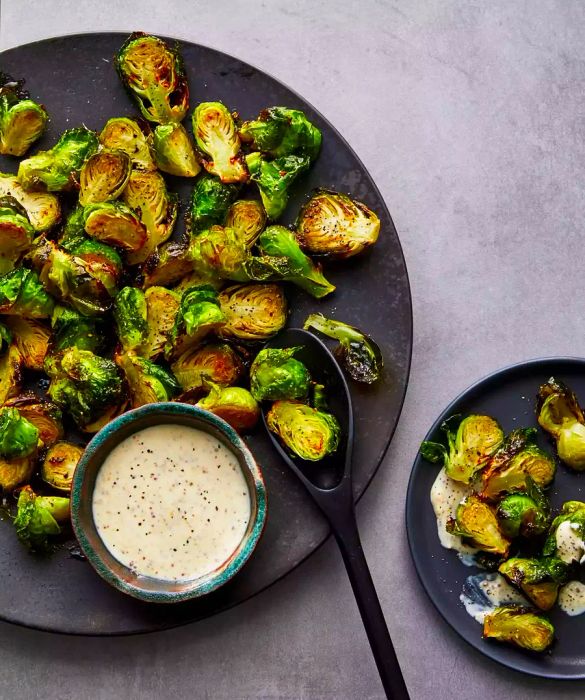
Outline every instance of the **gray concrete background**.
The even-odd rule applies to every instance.
[[[585,684],[557,684],[520,676],[485,659],[462,643],[440,620],[416,581],[407,550],[402,516],[407,479],[419,441],[442,407],[471,381],[503,365],[536,356],[560,354],[582,355],[584,342],[582,227],[585,220],[585,7],[581,1],[426,1],[268,0],[158,1],[1,0],[0,49],[46,37],[81,31],[140,28],[214,46],[263,68],[298,91],[337,126],[366,164],[387,200],[402,240],[411,279],[415,320],[415,343],[410,385],[400,425],[384,465],[358,510],[364,544],[413,700],[512,696],[518,700],[584,696]],[[345,574],[334,546],[330,543],[283,581],[250,602],[201,624],[146,637],[105,640],[66,638],[0,625],[0,698],[118,698],[382,698],[381,689]]]

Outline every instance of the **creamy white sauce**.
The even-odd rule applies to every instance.
[[[497,607],[508,605],[530,605],[518,590],[508,583],[506,579],[499,573],[481,573],[467,578],[460,596],[460,600],[463,604],[468,614],[479,623],[483,624],[485,617]]]
[[[92,503],[94,521],[98,532],[107,548],[115,558],[139,574],[166,580],[190,580],[209,573],[228,559],[242,541],[251,516],[251,504],[248,486],[235,454],[214,437],[202,431],[185,426],[166,424],[149,427],[134,434],[115,447],[105,460],[97,476]]]
[[[585,556],[585,543],[579,532],[579,526],[568,521],[564,521],[557,526],[556,534],[557,556],[566,563],[578,562],[583,563]]]
[[[431,489],[430,497],[437,521],[437,531],[440,542],[443,547],[457,551],[465,565],[474,565],[472,557],[478,550],[463,543],[460,537],[449,533],[446,528],[447,522],[456,515],[457,508],[461,501],[472,492],[470,486],[456,481],[450,478],[443,467],[439,472]]]
[[[585,613],[585,584],[579,581],[570,581],[560,589],[558,599],[558,604],[561,610],[571,616],[576,616]]]

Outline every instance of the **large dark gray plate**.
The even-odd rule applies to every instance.
[[[557,679],[585,679],[585,637],[583,633],[584,617],[570,617],[557,608],[548,614],[556,629],[557,641],[550,652],[538,655],[482,638],[482,627],[468,615],[459,599],[465,578],[479,570],[463,565],[454,551],[444,549],[438,540],[436,522],[430,500],[430,489],[440,468],[423,460],[419,454],[414,464],[407,493],[406,520],[408,537],[412,556],[420,579],[427,593],[442,616],[462,638],[486,656],[513,669],[533,675]],[[585,360],[576,358],[545,358],[526,362],[503,369],[481,380],[466,390],[443,411],[424,439],[440,440],[440,424],[453,414],[481,413],[495,416],[506,432],[518,427],[538,427],[535,415],[535,398],[539,386],[551,376],[564,381],[583,399],[585,395]],[[559,465],[550,495],[555,511],[567,500],[585,500],[585,476]],[[542,448],[551,452],[553,447],[540,427],[538,442]]]
[[[386,364],[383,380],[372,388],[352,386],[356,420],[355,477],[355,499],[362,495],[385,453],[399,417],[408,378],[412,339],[411,301],[406,268],[396,230],[379,191],[355,154],[335,129],[304,100],[276,80],[249,65],[209,48],[180,42],[191,86],[191,106],[206,100],[220,100],[247,119],[274,103],[302,109],[323,131],[323,151],[314,168],[298,186],[287,211],[286,224],[291,222],[308,192],[317,185],[347,191],[379,213],[382,225],[380,239],[373,253],[327,269],[328,276],[339,286],[334,295],[320,303],[290,289],[291,325],[300,325],[309,312],[317,309],[366,328],[381,344]],[[0,618],[32,627],[61,632],[103,635],[150,631],[193,621],[244,601],[279,579],[310,555],[328,536],[328,527],[296,480],[281,463],[260,430],[247,440],[263,469],[269,494],[269,520],[262,540],[250,562],[236,579],[215,593],[197,602],[172,606],[158,606],[138,602],[108,587],[85,562],[72,559],[65,550],[45,561],[32,558],[18,544],[9,523],[0,523]],[[51,116],[50,128],[39,147],[49,147],[63,130],[81,124],[99,130],[109,117],[135,114],[134,106],[118,82],[112,59],[126,35],[107,33],[56,38],[12,49],[0,54],[0,69],[16,77],[25,77],[32,96],[45,104]],[[191,186],[188,181],[169,178],[169,184],[185,202]],[[15,171],[16,161],[0,158],[1,171]]]

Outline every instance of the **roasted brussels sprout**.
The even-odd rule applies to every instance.
[[[251,199],[242,199],[234,202],[229,208],[225,222],[225,226],[234,230],[239,237],[243,240],[249,249],[256,241],[266,224],[266,213],[263,206],[259,201]]]
[[[290,451],[302,459],[310,461],[318,461],[336,451],[338,447],[341,431],[338,421],[332,414],[318,410],[298,401],[275,401],[266,417],[266,422],[270,431],[276,434]]]
[[[28,318],[46,318],[51,316],[55,303],[53,297],[49,295],[42,285],[37,273],[21,266],[0,278],[0,314],[22,316]]]
[[[261,111],[256,120],[246,121],[240,129],[240,135],[242,140],[251,144],[252,149],[259,151],[274,158],[293,155],[306,156],[313,162],[319,153],[322,138],[320,130],[311,123],[302,111],[281,107],[272,107]]]
[[[242,239],[231,229],[213,225],[210,229],[201,233],[193,239],[189,252],[195,271],[202,275],[227,279],[239,279],[243,265],[249,257],[249,252]]]
[[[198,162],[190,139],[184,127],[177,123],[156,126],[153,136],[153,145],[155,161],[159,169],[172,175],[183,177],[194,177],[200,172],[201,168]]]
[[[123,151],[129,156],[133,167],[139,170],[156,170],[147,138],[137,122],[129,118],[117,117],[108,120],[99,136],[100,144],[107,149]]]
[[[60,441],[51,446],[44,459],[41,470],[41,475],[43,480],[52,487],[59,491],[70,493],[72,481],[77,464],[84,452],[83,448],[69,442],[64,441]]]
[[[20,162],[17,177],[22,186],[27,190],[43,188],[51,192],[75,189],[80,170],[85,160],[97,151],[98,143],[96,134],[85,127],[81,127],[64,132],[57,143],[52,149],[40,152]]]
[[[497,515],[501,530],[507,537],[512,538],[519,536],[530,537],[542,535],[548,528],[550,524],[550,504],[541,488],[528,476],[526,480],[526,493],[513,493],[506,496],[498,503]]]
[[[293,156],[287,156],[268,161],[258,153],[251,153],[245,158],[251,179],[257,184],[268,218],[273,220],[278,219],[285,209],[288,202],[290,185],[310,167],[310,161],[307,157]]]
[[[173,291],[154,286],[145,291],[145,296],[147,311],[147,333],[144,343],[137,349],[137,353],[150,359],[156,359],[163,351],[171,335],[181,301],[181,295]]]
[[[144,342],[148,331],[146,298],[142,290],[132,287],[125,287],[117,293],[114,305],[114,317],[116,324],[118,337],[124,350],[128,351],[136,348]]]
[[[117,356],[116,361],[125,374],[129,389],[132,408],[137,408],[148,403],[168,401],[180,392],[180,387],[174,376],[168,371],[149,360],[129,353]]]
[[[569,564],[574,562],[583,563],[585,559],[585,503],[577,501],[568,501],[563,504],[560,514],[553,520],[550,531],[543,548],[543,555],[548,556],[554,556]]]
[[[16,396],[6,401],[5,406],[11,408],[16,408],[22,417],[26,419],[37,428],[40,439],[45,447],[49,447],[63,436],[62,411],[53,403],[43,399],[39,399],[35,394],[30,392]]]
[[[45,357],[48,351],[51,337],[51,333],[50,328],[41,321],[27,318],[14,316],[6,318],[6,322],[13,335],[13,341],[18,348],[22,356],[25,367],[33,370],[42,371]]]
[[[0,405],[2,405],[9,399],[19,394],[22,383],[23,359],[21,354],[15,344],[11,344],[8,349],[0,358]]]
[[[115,59],[116,67],[123,83],[135,99],[142,114],[149,121],[161,124],[183,121],[189,107],[189,90],[182,60],[177,51],[170,48],[159,38],[141,33],[133,33],[121,48]]]
[[[84,231],[94,239],[114,245],[131,253],[139,253],[147,242],[148,234],[144,225],[132,210],[120,201],[98,203],[87,206],[84,211]]]
[[[192,115],[192,126],[197,146],[202,154],[204,167],[210,173],[219,177],[223,183],[239,183],[246,182],[249,177],[245,162],[242,154],[240,141],[233,117],[225,106],[219,102],[205,102],[198,105]]]
[[[380,221],[377,215],[362,203],[353,200],[346,195],[328,190],[318,190],[302,208],[296,223],[297,238],[302,248],[311,254],[329,256],[337,258],[347,258],[358,254],[375,243],[379,235]]]
[[[486,465],[490,457],[497,449],[502,442],[504,437],[503,431],[495,419],[488,416],[473,414],[461,420],[461,416],[454,416],[443,422],[441,429],[447,435],[448,450],[443,444],[425,441],[421,445],[421,453],[424,458],[433,463],[443,463],[448,476],[456,481],[469,483],[475,474]]]
[[[166,356],[175,358],[180,356],[188,349],[200,343],[202,339],[210,333],[219,329],[225,324],[225,316],[220,307],[217,294],[214,288],[208,285],[204,285],[188,289],[183,293],[169,341],[165,350]]]
[[[0,173],[0,197],[9,196],[14,198],[26,211],[31,226],[37,232],[43,232],[49,230],[60,220],[61,212],[60,202],[56,195],[46,192],[27,192],[14,175]]]
[[[24,210],[12,196],[0,197],[0,275],[5,274],[13,270],[20,258],[30,249],[34,235],[34,231]]]
[[[31,478],[34,472],[37,458],[37,450],[30,455],[25,457],[9,459],[0,458],[0,488],[5,494],[9,494],[17,487],[28,482]]]
[[[11,407],[2,407],[0,410],[0,457],[9,460],[17,458],[27,457],[37,450],[39,437],[39,432],[36,427],[19,413],[18,409]]]
[[[105,335],[102,322],[98,319],[86,317],[71,308],[59,305],[54,308],[51,323],[53,329],[52,352],[58,352],[74,346],[82,350],[88,350],[98,354],[103,348]]]
[[[220,335],[227,338],[233,338],[246,341],[263,341],[273,336],[285,326],[287,317],[287,308],[286,299],[280,286],[273,284],[244,284],[228,287],[219,294],[219,301],[226,320],[225,325],[221,328]]]
[[[483,638],[491,638],[501,642],[510,643],[514,645],[531,651],[540,652],[544,651],[552,644],[554,636],[554,627],[546,618],[527,608],[516,606],[504,606],[496,608],[484,618]]]
[[[161,246],[158,251],[154,252],[147,260],[142,270],[144,278],[143,287],[146,288],[159,285],[166,286],[172,286],[176,284],[193,271],[193,263],[191,259],[189,246],[184,242],[169,241]]]
[[[45,130],[48,118],[47,112],[43,106],[31,100],[28,94],[22,90],[23,81],[15,81],[0,72],[0,154],[18,156],[22,156],[35,141],[42,135]]]
[[[513,557],[502,563],[497,570],[502,574],[512,583],[522,590],[532,603],[542,610],[550,610],[556,602],[560,585],[566,582],[568,578],[568,566],[559,559],[551,558],[531,559],[527,558]]]
[[[308,396],[311,380],[310,374],[305,365],[294,357],[300,348],[264,348],[257,355],[250,369],[250,378],[251,392],[256,400],[282,400],[303,399]]]
[[[550,434],[556,441],[557,452],[560,459],[571,468],[578,471],[585,470],[585,417],[574,393],[563,383],[551,377],[548,381],[540,387],[538,394],[537,412],[539,425]]]
[[[221,387],[217,385],[208,383],[211,388],[209,394],[198,402],[197,406],[217,415],[231,425],[234,429],[241,431],[253,428],[259,419],[260,411],[256,401],[247,389],[240,387]]]
[[[14,523],[18,537],[32,552],[46,553],[49,548],[50,537],[60,534],[61,530],[60,523],[68,520],[70,503],[69,498],[52,496],[37,496],[30,486],[25,486],[20,492],[17,504],[17,513]]]
[[[323,314],[311,314],[306,320],[303,327],[307,329],[313,328],[327,336],[338,340],[339,344],[334,352],[350,376],[356,381],[370,384],[379,379],[383,365],[383,360],[380,348],[371,337],[363,333],[357,328],[333,319],[327,319]]]
[[[235,351],[226,343],[211,343],[186,351],[172,364],[172,371],[184,391],[204,388],[204,381],[207,380],[219,386],[229,386],[235,384],[241,376],[243,371],[242,362]]]
[[[113,410],[117,410],[123,401],[123,388],[119,370],[113,361],[96,355],[91,352],[73,347],[51,357],[45,362],[45,369],[51,380],[47,393],[53,401],[71,415],[79,427],[87,432],[95,432],[102,425],[98,425],[101,418],[106,415],[111,416]]]
[[[208,229],[213,225],[223,225],[230,206],[237,196],[239,189],[238,185],[222,183],[218,178],[203,174],[196,182],[192,191],[189,219],[189,226],[192,233],[196,234]]]
[[[79,180],[80,187],[79,196],[79,203],[83,206],[90,204],[114,200],[121,195],[129,179],[131,171],[131,159],[124,151],[103,149],[92,155],[85,161],[80,171]]]
[[[502,533],[494,510],[486,503],[481,500],[475,495],[470,495],[458,506],[455,519],[450,520],[447,524],[447,529],[450,533],[464,538],[477,548],[490,553],[505,556],[509,552],[510,542]]]

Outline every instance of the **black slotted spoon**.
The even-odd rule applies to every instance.
[[[334,453],[317,462],[309,462],[288,454],[276,436],[268,430],[266,422],[266,406],[263,411],[264,424],[278,453],[303,484],[329,522],[343,559],[387,698],[399,700],[408,700],[408,693],[361,544],[354,509],[351,472],[354,429],[352,403],[347,383],[340,367],[328,348],[313,334],[303,329],[285,329],[265,345],[272,348],[298,347],[300,351],[294,356],[307,366],[313,379],[325,386],[329,410],[338,420],[342,430],[339,447]]]

